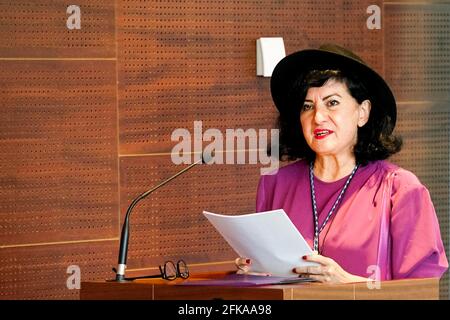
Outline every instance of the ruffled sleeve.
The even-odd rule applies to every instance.
[[[392,249],[392,275],[394,279],[411,278],[441,277],[448,267],[448,263],[440,233],[439,225],[435,210],[428,190],[423,186],[415,175],[408,171],[400,169],[395,176],[393,184],[391,220],[391,224],[390,228]]]

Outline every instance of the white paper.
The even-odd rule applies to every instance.
[[[302,260],[302,256],[312,254],[313,252],[301,234],[283,210],[279,209],[270,211],[243,215],[222,215],[204,211],[202,212],[240,257],[251,258],[251,271],[269,273],[274,276],[295,276],[296,274],[292,272],[293,267],[306,266],[314,266],[318,264]]]

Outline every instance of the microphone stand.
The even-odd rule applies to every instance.
[[[122,227],[120,243],[119,255],[118,262],[118,268],[116,272],[116,277],[114,281],[119,282],[123,282],[127,281],[125,277],[125,273],[127,257],[129,236],[129,226],[130,216],[133,209],[137,204],[141,200],[145,198],[153,192],[177,177],[190,169],[196,165],[202,163],[206,163],[202,155],[202,158],[193,163],[176,174],[165,180],[159,184],[147,191],[143,193],[133,200],[127,210],[125,219],[124,223]]]

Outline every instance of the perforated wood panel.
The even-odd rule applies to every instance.
[[[275,114],[269,91],[269,79],[256,78],[256,39],[265,36],[284,36],[287,53],[310,47],[315,47],[324,42],[350,43],[350,48],[358,47],[358,52],[380,71],[382,67],[382,32],[367,30],[365,9],[374,1],[209,1],[160,1],[144,2],[136,0],[119,0],[118,21],[120,136],[120,154],[169,152],[173,144],[169,138],[174,128],[187,128],[192,130],[194,120],[202,120],[205,128],[249,128],[272,127]],[[355,34],[360,35],[361,43],[355,41]]]
[[[118,220],[118,186],[115,83],[114,62],[90,61],[0,61],[0,86],[2,118],[0,129],[0,175],[2,181],[0,185],[0,244],[6,245],[101,238],[117,236]]]
[[[46,58],[57,57],[115,57],[114,1],[106,0],[78,0],[74,3],[65,1],[43,0],[22,0],[18,1],[12,0],[0,0],[0,50],[0,57],[42,57]],[[78,5],[81,9],[81,30],[68,30],[66,22],[70,15],[66,11],[70,4]]]
[[[448,4],[386,4],[385,8],[386,24],[385,36],[386,58],[386,69],[387,79],[392,86],[397,98],[405,101],[444,100],[450,100],[450,3]]]
[[[364,59],[364,61],[382,75],[384,74],[383,43],[383,39],[384,29],[373,29],[369,30],[367,27],[367,20],[370,14],[361,14],[362,12],[366,12],[369,6],[376,5],[383,9],[382,1],[363,1],[359,2],[344,0],[341,2],[342,10],[336,10],[338,19],[342,15],[343,22],[340,31],[342,35],[339,42],[345,47],[350,48],[356,53]],[[380,21],[383,23],[383,16]]]
[[[259,177],[259,165],[198,165],[187,172],[167,184],[144,200],[137,206],[132,215],[132,229],[130,243],[129,265],[130,269],[153,267],[165,259],[175,259],[183,258],[190,263],[196,263],[216,261],[224,261],[234,259],[236,255],[223,239],[203,216],[201,211],[206,210],[219,213],[238,214],[254,212],[256,190]],[[132,199],[142,192],[185,167],[173,165],[169,156],[143,156],[139,157],[121,157],[121,196],[122,212],[125,212]]]
[[[80,270],[81,281],[113,278],[114,274],[111,270],[111,265],[117,261],[111,259],[117,255],[117,241],[111,241],[89,243],[49,245],[30,247],[21,247],[1,249],[1,260],[0,271],[2,275],[0,279],[0,299],[78,299],[80,290],[68,288],[67,282],[72,273],[70,266],[78,266]],[[69,281],[72,286],[75,282]]]

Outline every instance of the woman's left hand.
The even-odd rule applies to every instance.
[[[293,272],[300,274],[302,276],[311,278],[323,283],[335,284],[339,283],[343,283],[360,282],[369,281],[370,279],[354,275],[347,272],[336,262],[332,259],[318,254],[311,255],[302,257],[303,261],[314,262],[320,264],[317,266],[306,266],[298,267],[294,268]]]

